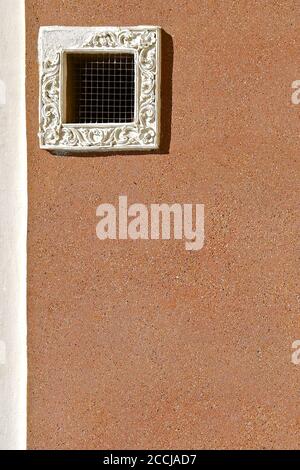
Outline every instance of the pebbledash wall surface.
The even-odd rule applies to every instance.
[[[143,0],[72,1],[26,0],[27,57],[27,119],[29,198],[28,255],[28,447],[32,449],[283,448],[300,448],[299,407],[300,367],[291,362],[291,345],[300,335],[297,293],[296,237],[297,179],[299,175],[299,108],[291,103],[291,83],[299,78],[299,29],[300,13],[294,2],[226,1],[222,2]],[[162,140],[159,152],[151,153],[56,157],[38,147],[38,78],[37,45],[39,27],[49,25],[81,26],[134,25],[152,24],[162,26]],[[185,251],[182,240],[99,240],[96,235],[96,207],[102,203],[118,204],[119,195],[127,195],[129,203],[200,203],[205,205],[205,245],[200,251]]]

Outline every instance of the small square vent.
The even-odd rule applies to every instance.
[[[135,99],[135,66],[133,54],[120,53],[78,54],[75,53],[67,55],[66,104],[66,123],[72,123],[83,124],[134,123]]]
[[[97,28],[75,27],[41,27],[39,37],[40,89],[40,122],[39,129],[40,147],[57,154],[71,154],[77,152],[150,150],[159,148],[160,128],[160,28],[155,26],[139,26],[135,27],[101,27]]]

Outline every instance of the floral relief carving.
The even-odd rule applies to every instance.
[[[45,60],[43,64],[43,71],[44,73],[42,77],[41,88],[41,105],[40,134],[41,142],[44,144],[56,144],[59,140],[59,131],[61,119],[60,120],[59,101],[59,78],[60,56],[58,52],[54,58]]]
[[[136,49],[144,49],[149,47],[155,44],[156,40],[156,32],[147,30],[141,31],[136,31],[124,30],[116,33],[112,32],[102,32],[91,35],[88,40],[84,43],[83,47],[128,47]]]
[[[157,32],[152,30],[138,30],[102,31],[89,36],[78,49],[83,50],[87,48],[104,49],[130,49],[137,52],[138,67],[137,65],[139,86],[138,97],[137,118],[135,123],[111,127],[106,127],[98,124],[93,127],[83,125],[79,126],[64,125],[61,120],[60,85],[60,64],[62,53],[58,51],[54,57],[48,57],[42,62],[41,76],[40,140],[42,145],[63,148],[67,147],[86,148],[115,148],[145,147],[152,147],[156,144],[157,132],[157,109],[158,105],[156,96],[157,78]]]

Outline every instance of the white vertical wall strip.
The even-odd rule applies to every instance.
[[[0,0],[0,176],[0,449],[26,449],[26,386],[27,372],[26,349],[26,243],[27,221],[27,184],[25,110],[25,13],[24,0]]]

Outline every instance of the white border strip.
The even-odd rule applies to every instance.
[[[26,247],[27,225],[27,164],[25,102],[25,9],[24,0],[0,0],[1,21],[0,36],[0,215],[1,219],[0,230],[0,450],[17,450],[26,448],[26,408],[27,367],[26,352]]]

